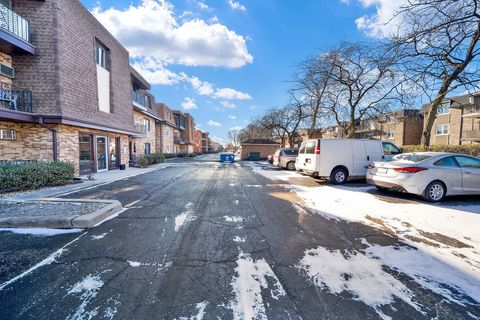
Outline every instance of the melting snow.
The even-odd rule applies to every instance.
[[[139,262],[135,261],[128,261],[130,260],[127,261],[131,267],[137,267],[143,265]]]
[[[109,231],[99,235],[92,235],[91,238],[93,240],[97,240],[102,239],[109,233],[113,231],[111,230]]]
[[[381,261],[364,255],[361,253],[348,251],[343,253],[339,250],[328,250],[322,247],[314,249],[310,249],[306,251],[304,256],[297,267],[305,272],[315,285],[332,293],[338,294],[346,290],[353,295],[353,299],[361,301],[375,309],[380,316],[385,317],[379,307],[393,303],[395,298],[399,298],[419,311],[419,307],[412,301],[414,294],[404,285],[387,272],[383,271]]]
[[[191,216],[193,213],[193,203],[190,202],[185,205],[185,211],[175,217],[175,231],[178,231],[183,224],[188,221],[192,220],[194,218]]]
[[[235,320],[266,319],[265,308],[262,296],[262,289],[269,289],[268,286],[267,278],[273,281],[274,285],[270,290],[273,299],[277,299],[281,296],[287,295],[278,279],[268,264],[263,258],[255,261],[247,254],[240,252],[239,257],[236,262],[237,266],[235,269],[236,274],[232,281],[232,285],[235,296],[235,300],[231,301],[229,305],[233,312]]]
[[[234,200],[234,203],[237,205],[239,205],[239,200]]]
[[[181,317],[178,319],[183,320],[201,320],[204,318],[205,314],[205,309],[208,303],[209,302],[204,301],[200,303],[198,303],[196,304],[197,314],[189,317]]]
[[[243,220],[243,218],[242,217],[232,216],[224,216],[224,219],[228,222],[242,222]]]
[[[246,241],[244,237],[241,237],[237,236],[232,240],[235,242],[244,243]]]
[[[103,282],[98,275],[88,275],[79,282],[74,285],[68,292],[68,294],[80,294],[80,298],[82,299],[82,302],[73,315],[71,315],[66,319],[69,320],[92,319],[97,315],[98,311],[97,312],[98,307],[92,310],[88,311],[86,309],[87,305],[93,300],[104,283]]]

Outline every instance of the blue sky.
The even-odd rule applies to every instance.
[[[80,0],[131,52],[132,62],[153,85],[151,90],[158,100],[175,109],[180,109],[193,115],[199,128],[210,132],[212,136],[226,140],[226,132],[232,127],[244,127],[249,120],[268,109],[286,103],[289,83],[296,66],[304,58],[343,40],[352,41],[364,41],[368,40],[357,19],[363,16],[373,18],[382,7],[382,0],[202,0],[144,0],[102,0]]]

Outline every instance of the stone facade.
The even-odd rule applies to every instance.
[[[52,133],[47,129],[35,124],[0,121],[0,129],[13,129],[16,133],[16,140],[0,140],[0,160],[32,160],[51,161],[53,158],[52,137]]]
[[[132,157],[135,159],[142,157],[146,154],[146,143],[150,144],[150,153],[156,152],[156,129],[155,118],[149,116],[145,113],[141,113],[137,111],[134,111],[134,122],[138,130],[143,133],[135,137],[131,138],[132,146],[132,151],[131,149]],[[144,120],[148,120],[150,124],[150,128],[144,126]]]
[[[156,126],[157,146],[157,150],[161,150],[162,153],[167,154],[171,154],[178,153],[175,151],[174,136],[174,132],[176,129],[174,115],[172,111],[169,107],[162,103],[157,103],[155,107],[157,113],[163,121],[159,125],[158,122]]]

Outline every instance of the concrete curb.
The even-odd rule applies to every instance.
[[[98,223],[122,210],[122,206],[120,202],[116,200],[77,199],[44,198],[35,200],[41,201],[62,202],[85,202],[104,203],[108,205],[91,213],[84,215],[79,215],[66,217],[52,216],[30,217],[18,217],[0,218],[0,227],[13,228],[17,227],[40,228],[91,228],[98,224]]]

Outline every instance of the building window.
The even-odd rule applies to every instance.
[[[441,125],[437,125],[436,128],[436,135],[448,135],[449,133],[449,124],[443,124]]]
[[[386,133],[387,139],[394,139],[395,137],[395,132],[393,131],[387,131]]]
[[[170,113],[171,112],[167,111],[167,120],[169,120],[170,122],[171,118]]]
[[[107,62],[106,56],[107,50],[101,44],[97,43],[95,44],[96,56],[96,64],[106,69],[107,69],[107,67],[106,60]]]
[[[150,150],[150,143],[145,143],[145,155],[150,155],[151,151]]]
[[[12,129],[0,129],[0,139],[3,140],[16,140],[16,131]]]
[[[450,112],[449,107],[449,103],[443,103],[439,105],[437,109],[437,115],[441,115],[448,114]]]
[[[167,127],[166,130],[166,136],[168,136],[169,138],[170,134],[170,128]]]
[[[145,132],[150,132],[151,128],[150,127],[150,120],[145,118],[144,121],[144,128]]]

